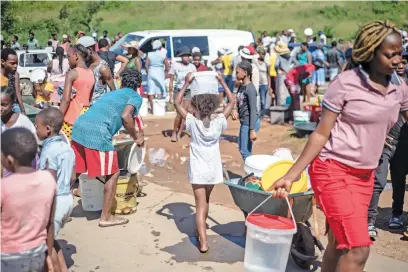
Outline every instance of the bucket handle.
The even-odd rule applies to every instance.
[[[292,209],[289,200],[287,196],[285,199],[289,209],[292,220],[294,224],[295,230],[295,234],[297,231],[297,226]],[[270,199],[273,195],[272,194],[269,196],[262,202],[251,211],[248,215],[249,216],[260,207]]]

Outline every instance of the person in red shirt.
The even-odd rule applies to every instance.
[[[201,62],[202,58],[202,54],[200,52],[196,52],[192,54],[193,59],[193,63],[196,68],[197,72],[208,71],[207,67],[203,64]]]
[[[304,79],[310,78],[312,74],[316,67],[312,64],[306,64],[304,65],[298,66],[292,69],[287,73],[286,78],[284,82],[289,92],[291,97],[291,101],[289,109],[290,119],[293,123],[293,112],[299,110],[300,110],[300,96],[301,84]]]

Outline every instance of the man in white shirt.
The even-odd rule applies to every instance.
[[[109,31],[105,30],[104,29],[103,34],[99,39],[106,39],[108,41],[109,45],[111,45],[111,41],[108,37],[108,32]]]

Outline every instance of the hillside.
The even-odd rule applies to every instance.
[[[93,29],[97,29],[100,35],[103,29],[107,29],[111,36],[120,31],[124,33],[140,30],[153,29],[208,28],[224,28],[250,30],[256,35],[265,30],[269,32],[290,28],[294,29],[300,39],[304,38],[302,34],[304,28],[309,27],[315,30],[324,30],[331,35],[340,38],[349,39],[353,37],[359,25],[374,19],[389,19],[394,22],[400,27],[408,28],[408,2],[319,2],[315,1],[305,2],[199,2],[195,1],[185,2],[149,2],[145,1],[127,2],[108,1],[102,2],[81,2],[77,1],[65,2],[47,2],[39,1],[6,3],[2,0],[2,19],[1,24],[3,36],[8,37],[12,34],[18,34],[22,42],[26,41],[30,29],[34,31],[41,44],[45,43],[51,32],[74,34],[77,30],[83,30],[89,33]]]

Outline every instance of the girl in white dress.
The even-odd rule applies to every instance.
[[[230,90],[224,81],[222,73],[217,75],[217,79],[224,89],[229,102],[221,114],[214,114],[221,101],[218,94],[200,94],[192,97],[191,104],[194,110],[194,114],[190,114],[182,104],[184,94],[194,78],[188,73],[183,87],[179,93],[176,100],[175,107],[182,118],[186,119],[186,128],[190,133],[190,150],[189,179],[192,186],[195,198],[196,208],[196,222],[198,237],[200,242],[199,249],[201,253],[207,253],[209,249],[206,232],[206,220],[208,216],[210,195],[215,184],[223,183],[223,176],[221,158],[219,146],[219,139],[222,133],[227,127],[227,119],[231,112],[234,106],[235,100]]]

